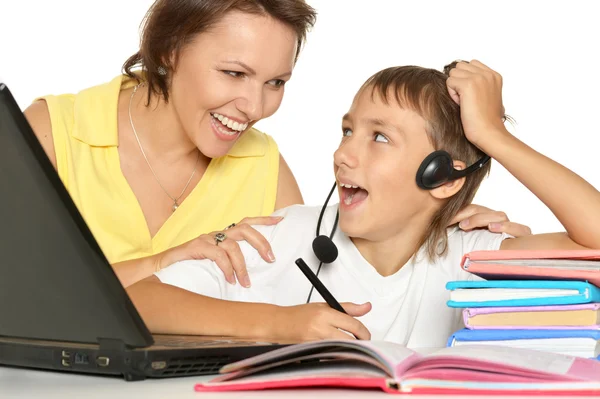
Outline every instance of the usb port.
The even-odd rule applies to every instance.
[[[98,366],[103,367],[107,367],[109,364],[109,359],[110,358],[101,356],[96,358],[96,362]]]
[[[70,367],[71,365],[70,361],[68,359],[64,359],[64,357],[61,362],[62,366],[66,367]]]
[[[71,353],[65,350],[63,350],[62,353],[62,357],[65,358],[70,358],[71,354]]]

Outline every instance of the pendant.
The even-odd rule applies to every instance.
[[[172,207],[172,212],[175,212],[178,207],[179,206],[177,202],[175,201]]]

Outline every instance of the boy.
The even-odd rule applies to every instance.
[[[333,240],[340,252],[336,261],[322,266],[318,276],[337,299],[343,303],[347,315],[329,308],[315,291],[310,300],[318,303],[305,304],[312,287],[293,262],[300,257],[316,272],[318,261],[311,247],[320,210],[316,207],[294,206],[277,212],[285,218],[276,226],[258,226],[278,256],[273,264],[266,263],[243,241],[240,246],[253,281],[251,289],[228,284],[219,269],[211,261],[187,261],[178,263],[129,288],[129,294],[151,330],[156,333],[169,333],[257,337],[272,340],[299,340],[351,338],[387,340],[415,347],[441,347],[460,324],[460,311],[445,307],[448,296],[445,285],[448,281],[469,278],[458,266],[463,253],[477,250],[558,248],[569,249],[600,248],[600,193],[585,181],[564,167],[536,152],[510,134],[504,126],[500,75],[478,61],[453,63],[443,72],[412,66],[385,69],[372,76],[360,89],[342,123],[343,138],[334,156],[334,169],[341,203],[327,207],[318,234],[330,235],[339,209],[339,230]],[[483,230],[464,231],[445,227],[471,201],[490,166],[481,161],[486,154],[499,162],[544,202],[562,223],[568,233],[533,235],[516,238]],[[449,152],[454,169],[462,170],[475,163],[475,172],[425,189],[417,185],[415,178],[424,159],[439,149]],[[218,235],[217,245],[227,243],[226,235]]]

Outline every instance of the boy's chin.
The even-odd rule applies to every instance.
[[[350,238],[364,238],[368,233],[365,228],[364,223],[360,223],[360,221],[343,220],[342,216],[340,214],[339,228],[344,234]]]

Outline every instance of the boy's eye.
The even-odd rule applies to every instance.
[[[352,130],[347,128],[344,128],[342,129],[343,133],[343,137],[351,136],[352,134]]]
[[[244,75],[244,73],[242,72],[227,70],[223,70],[222,72],[233,77],[243,77]]]
[[[376,142],[388,143],[389,141],[386,136],[380,133],[375,133],[374,137]]]

